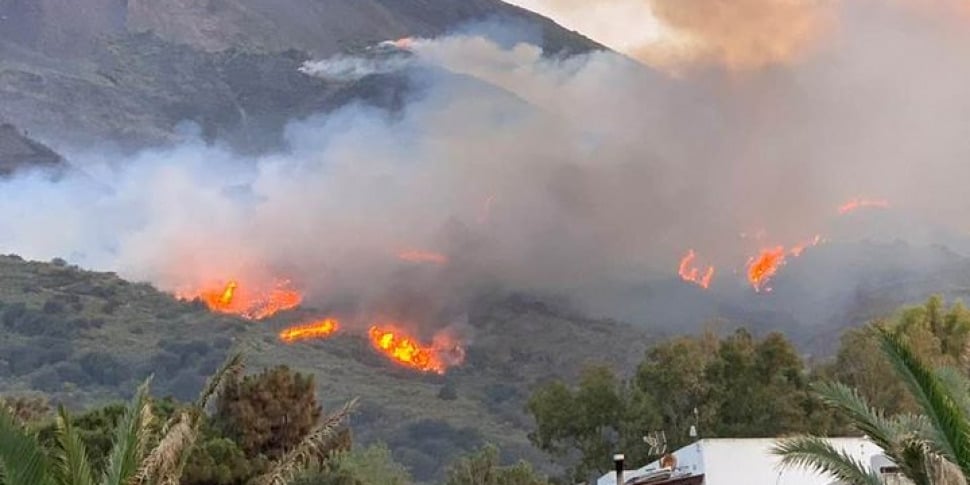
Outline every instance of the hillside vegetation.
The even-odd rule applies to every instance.
[[[597,363],[631,370],[650,342],[642,331],[620,324],[560,314],[542,304],[522,297],[481,302],[469,315],[476,336],[468,343],[466,363],[443,376],[418,374],[398,368],[373,352],[363,338],[346,334],[329,340],[287,346],[279,341],[276,332],[304,316],[298,311],[259,323],[211,313],[199,302],[182,302],[145,284],[127,282],[112,274],[84,271],[58,260],[51,263],[27,262],[15,256],[0,257],[0,394],[21,394],[39,391],[74,408],[84,408],[131,396],[139,382],[154,373],[154,394],[191,401],[207,379],[231,350],[244,351],[253,370],[284,364],[297,371],[315,374],[319,399],[327,406],[360,396],[360,407],[352,422],[359,442],[387,442],[397,459],[409,467],[416,479],[426,480],[438,475],[447,462],[488,442],[499,444],[507,457],[523,457],[542,464],[546,459],[526,440],[531,424],[524,404],[535,385],[555,378],[574,379],[586,364]]]

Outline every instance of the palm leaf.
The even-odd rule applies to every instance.
[[[241,373],[244,368],[245,364],[241,353],[235,353],[229,357],[217,371],[209,379],[205,387],[201,392],[196,402],[195,407],[201,412],[205,410],[213,397],[218,394],[228,377],[234,377]]]
[[[335,449],[339,430],[343,422],[349,417],[357,403],[356,398],[349,402],[339,411],[328,416],[319,424],[295,447],[274,463],[270,471],[256,479],[254,483],[261,485],[286,485],[291,478],[309,466],[315,463],[323,463]]]
[[[970,415],[970,382],[964,374],[958,369],[951,367],[942,367],[935,370],[936,375],[945,387],[950,396],[952,396],[961,408],[965,414]]]
[[[164,425],[162,438],[140,465],[137,473],[131,482],[135,485],[151,483],[162,485],[178,484],[180,477],[197,440],[205,411],[211,399],[219,393],[228,378],[235,378],[244,368],[242,353],[235,353],[229,357],[219,369],[210,377],[193,406],[186,411],[173,416]]]
[[[72,424],[71,419],[64,407],[60,406],[58,410],[58,415],[56,419],[56,435],[58,447],[55,452],[53,473],[57,482],[63,485],[94,485],[93,473],[86,447],[79,434]]]
[[[867,466],[844,451],[838,450],[823,438],[808,436],[783,439],[776,443],[772,449],[772,453],[781,457],[781,465],[791,467],[802,468],[826,474],[849,485],[883,485],[879,475],[869,470]]]
[[[871,407],[865,399],[854,389],[840,383],[819,383],[814,386],[815,390],[826,404],[842,412],[850,419],[852,426],[870,438],[877,446],[887,451],[894,447],[897,440],[898,429],[896,423],[885,417],[881,411]]]
[[[0,408],[0,476],[4,485],[49,485],[53,484],[49,471],[50,464],[37,439],[21,426],[6,408]]]
[[[948,460],[959,466],[965,475],[970,474],[970,423],[968,417],[957,398],[950,394],[951,389],[943,380],[928,367],[922,363],[912,350],[899,337],[881,328],[878,333],[885,354],[913,395],[931,425],[932,445]]]
[[[108,464],[101,481],[101,485],[125,485],[137,472],[142,461],[150,433],[150,427],[153,417],[148,397],[148,391],[151,379],[150,377],[138,390],[115,429],[112,449],[108,459]]]
[[[936,483],[931,477],[930,462],[932,456],[926,441],[920,438],[914,437],[904,439],[899,443],[890,457],[908,479],[915,485],[935,485]]]
[[[179,414],[177,419],[165,432],[163,437],[143,461],[136,476],[129,482],[133,485],[152,483],[159,485],[178,484],[184,462],[183,458],[194,445],[197,435],[197,430],[191,426],[191,417],[185,412]]]
[[[926,427],[925,419],[919,416],[902,415],[891,418],[886,417],[881,410],[871,407],[858,391],[840,383],[821,383],[814,386],[817,392],[825,403],[841,412],[849,418],[852,426],[864,434],[875,444],[883,450],[887,457],[899,466],[903,473],[913,481],[915,485],[931,485],[927,473],[927,457],[928,447],[924,438]]]

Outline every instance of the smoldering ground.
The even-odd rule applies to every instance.
[[[709,62],[675,70],[658,69],[606,51],[567,58],[545,58],[538,47],[523,43],[508,46],[471,33],[411,42],[408,57],[355,63],[345,57],[304,66],[308,76],[339,72],[344,83],[370,69],[411,78],[416,87],[400,110],[391,112],[359,104],[291,123],[286,133],[287,151],[249,158],[189,136],[179,145],[119,158],[92,148],[69,150],[70,159],[84,176],[67,176],[55,182],[35,173],[2,181],[0,249],[34,259],[65,257],[85,267],[109,270],[171,290],[229,278],[256,281],[285,277],[306,291],[309,302],[367,313],[414,313],[410,319],[451,320],[479,293],[497,289],[566,296],[601,315],[653,320],[636,291],[612,291],[676,277],[677,261],[689,247],[719,269],[713,287],[740,288],[745,260],[765,244],[792,244],[821,233],[831,240],[870,238],[864,217],[845,231],[835,209],[848,198],[866,196],[889,199],[900,219],[875,228],[878,235],[928,244],[926,227],[942,227],[960,252],[970,198],[963,195],[968,174],[970,93],[970,23],[941,7],[926,8],[906,2],[861,1],[826,5],[827,22],[809,40],[792,43],[784,62]],[[445,256],[447,263],[402,261],[401,252],[422,251]],[[772,43],[773,31],[748,43]],[[714,34],[706,42],[728,49]],[[700,32],[710,27],[681,20]]]

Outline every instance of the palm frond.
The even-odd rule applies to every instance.
[[[884,450],[889,451],[893,448],[898,440],[898,428],[895,422],[885,416],[882,411],[871,407],[865,398],[855,390],[841,383],[827,382],[814,385],[815,390],[826,404],[844,413],[850,420],[852,426],[867,436],[878,446]]]
[[[235,353],[229,357],[217,371],[209,379],[198,397],[195,405],[197,409],[204,411],[213,397],[218,394],[227,377],[234,377],[240,374],[244,368],[245,364],[241,353]]]
[[[112,449],[109,455],[107,467],[102,477],[101,485],[125,485],[136,474],[143,459],[146,446],[150,436],[150,427],[153,417],[148,395],[151,378],[148,378],[138,390],[115,429]]]
[[[891,458],[896,464],[907,478],[915,485],[937,485],[931,476],[930,463],[932,457],[926,441],[917,437],[913,437],[902,440],[898,445]]]
[[[56,421],[56,436],[58,446],[54,453],[54,466],[52,471],[55,479],[60,485],[94,485],[92,468],[85,444],[71,422],[71,418],[63,406],[58,409]]]
[[[18,423],[11,413],[4,408],[0,408],[0,475],[5,485],[53,485],[50,473],[50,464],[37,439]]]
[[[326,417],[295,447],[274,463],[270,471],[256,479],[254,483],[261,485],[286,485],[289,480],[298,473],[314,463],[323,463],[335,451],[337,438],[342,424],[350,415],[359,400],[355,398],[347,403],[338,411]]]
[[[962,409],[965,414],[970,415],[970,380],[958,369],[951,367],[942,367],[935,370],[936,375],[945,387],[950,396],[954,398]]]
[[[807,436],[782,439],[778,441],[770,451],[774,454],[780,456],[782,466],[806,469],[826,474],[849,485],[882,485],[880,476],[871,470],[863,463],[854,458],[846,452],[838,450],[823,438]]]
[[[967,485],[967,480],[958,466],[938,455],[931,455],[928,462],[930,475],[934,485]]]
[[[168,426],[163,437],[142,462],[136,475],[130,482],[133,485],[146,484],[167,485],[171,484],[178,485],[182,471],[183,459],[194,445],[197,438],[197,428],[192,426],[192,419],[188,412],[182,412],[172,426]]]
[[[932,443],[946,459],[959,466],[965,475],[970,474],[970,422],[966,413],[956,398],[950,394],[950,389],[937,374],[919,360],[915,353],[899,337],[885,330],[879,330],[880,341],[885,354],[913,395],[931,425]]]

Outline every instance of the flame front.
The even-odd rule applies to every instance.
[[[385,326],[372,326],[369,331],[370,340],[373,347],[397,364],[419,371],[444,374],[448,367],[460,363],[464,358],[464,349],[449,338],[438,336],[432,345],[423,345],[414,338],[396,328]]]
[[[427,263],[441,265],[448,264],[449,258],[445,255],[439,253],[417,250],[407,250],[399,253],[397,258],[403,261],[414,263]]]
[[[757,292],[766,291],[770,292],[772,290],[767,285],[771,278],[776,275],[779,269],[786,262],[786,252],[783,246],[775,246],[777,247],[762,250],[758,256],[749,259],[747,269],[747,273],[748,281]]]
[[[889,200],[881,199],[856,198],[846,202],[838,208],[838,214],[843,215],[848,214],[864,208],[880,208],[885,209],[890,207]]]
[[[328,338],[340,330],[340,322],[334,318],[329,318],[307,324],[290,327],[280,332],[278,337],[285,343],[290,344],[301,341],[316,339],[324,339]]]
[[[687,254],[682,258],[679,267],[679,275],[683,280],[697,285],[705,289],[709,288],[715,272],[714,266],[708,266],[702,276],[699,268],[693,265],[696,255],[693,250],[689,250]]]
[[[241,285],[235,280],[229,280],[227,283],[197,290],[178,292],[176,296],[184,300],[200,299],[213,311],[223,313],[237,315],[247,319],[258,320],[267,318],[281,311],[288,310],[299,306],[303,298],[301,293],[293,289],[289,280],[278,280],[269,288],[265,290],[253,290],[246,286]]]

